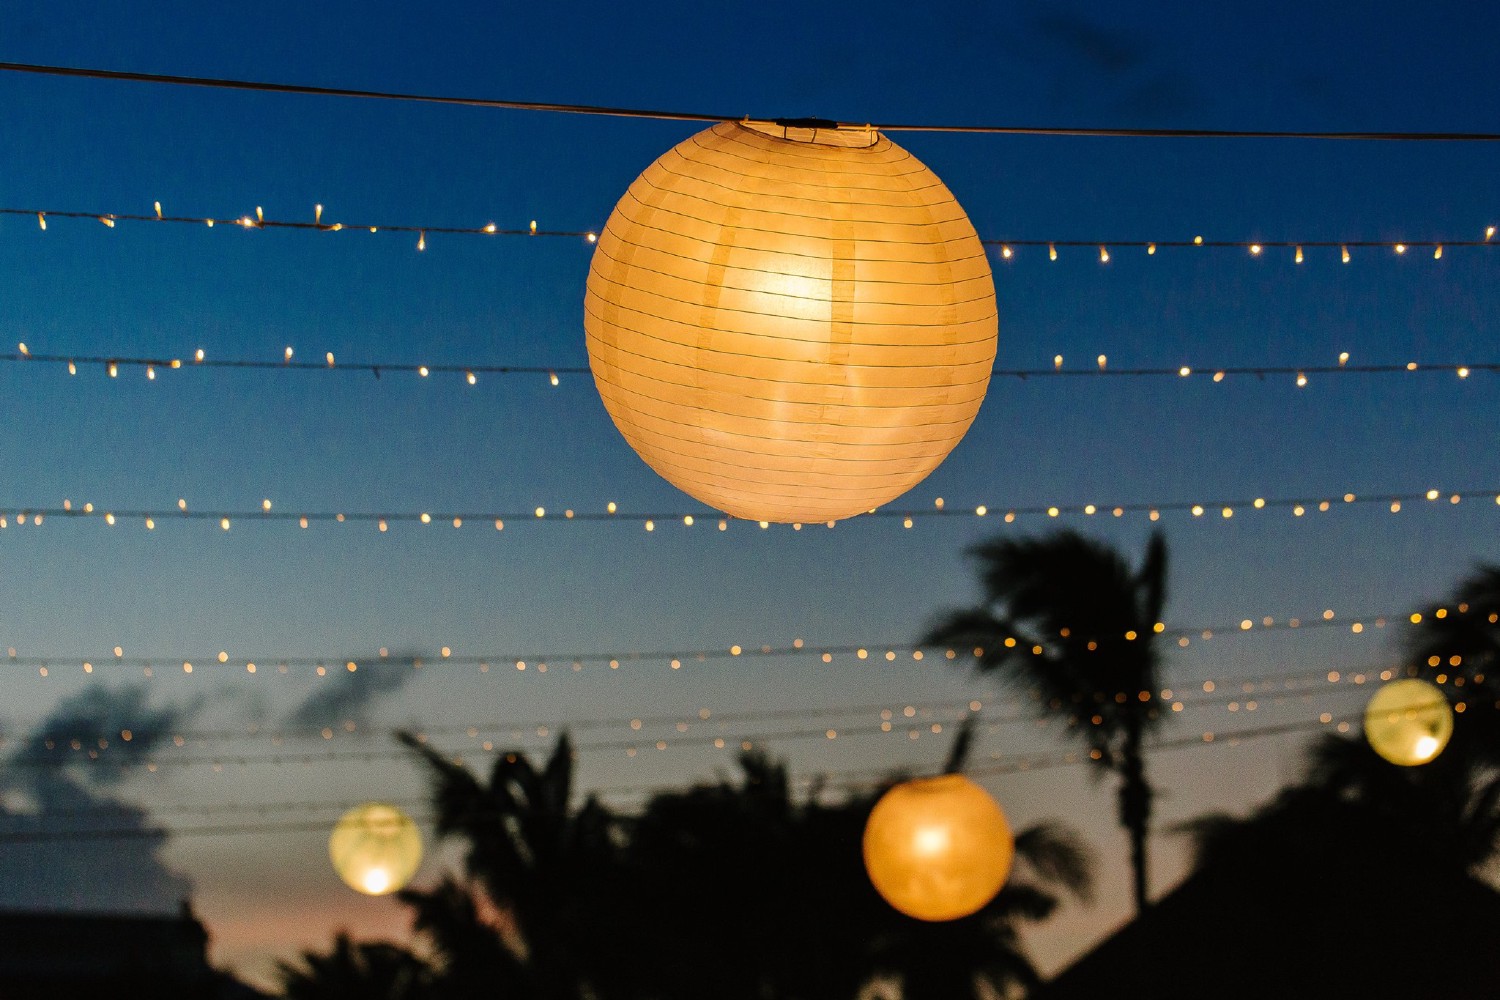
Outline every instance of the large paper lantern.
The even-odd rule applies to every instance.
[[[986,905],[1005,883],[1014,857],[1014,839],[1002,810],[982,787],[957,774],[904,782],[889,789],[873,808],[864,830],[863,849],[866,869],[876,890],[895,909],[923,921],[947,921],[970,915]]]
[[[343,881],[358,892],[375,896],[388,894],[403,888],[416,872],[422,856],[421,833],[413,820],[399,808],[385,803],[369,802],[355,807],[344,814],[334,827],[329,842],[329,853],[333,866]]]
[[[684,492],[735,517],[772,522],[818,522],[848,517],[888,502],[924,479],[961,440],[983,401],[996,351],[997,317],[992,277],[984,249],[962,208],[933,172],[879,132],[870,128],[811,127],[747,121],[719,124],[684,141],[653,163],[626,191],[599,237],[588,277],[584,318],[591,367],[604,404],[624,438],[651,467]]]
[[[1365,735],[1372,748],[1387,761],[1402,766],[1414,766],[1424,764],[1436,757],[1446,746],[1452,734],[1454,725],[1452,710],[1443,690],[1421,679],[1403,679],[1383,685],[1368,702],[1364,719]]]

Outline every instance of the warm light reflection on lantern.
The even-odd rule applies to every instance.
[[[371,801],[351,809],[335,825],[329,841],[329,857],[341,879],[356,891],[369,895],[382,895],[399,890],[407,884],[420,864],[422,849],[420,832],[412,819],[396,806]]]
[[[606,407],[626,440],[653,469],[690,495],[726,513],[752,521],[815,523],[849,517],[886,503],[924,479],[964,436],[984,397],[996,348],[997,320],[992,279],[983,247],[959,204],[931,171],[875,129],[801,126],[748,122],[716,124],[667,152],[630,186],[597,241],[584,304],[591,369]]]
[[[896,910],[923,921],[947,921],[970,915],[985,906],[1001,888],[1011,868],[1014,852],[1013,836],[1002,810],[980,786],[959,774],[913,780],[894,786],[877,802],[867,822],[863,840],[865,867],[877,892]]]
[[[1387,761],[1402,766],[1416,766],[1429,762],[1445,748],[1453,732],[1453,712],[1442,690],[1435,685],[1421,679],[1409,678],[1388,683],[1380,688],[1367,705],[1364,721],[1365,735],[1373,749]]]

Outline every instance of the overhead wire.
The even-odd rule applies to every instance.
[[[693,122],[728,122],[745,120],[747,116],[703,112],[439,95],[185,75],[138,72],[6,61],[0,63],[0,71],[38,75],[283,94],[377,100],[599,116]],[[1053,126],[979,125],[950,125],[930,123],[890,123],[872,126],[887,131],[1052,136],[1227,139],[1232,138],[1434,142],[1500,142],[1500,133],[1469,131],[1328,131],[1131,128],[1097,128]],[[812,119],[777,119],[789,123],[815,123],[817,127],[837,127],[842,123]],[[845,123],[858,127],[869,127],[869,123]]]
[[[327,832],[332,821],[279,821],[273,822],[221,824],[175,827],[140,825],[128,827],[96,827],[67,830],[0,831],[0,845],[76,841],[143,839],[290,832]],[[1241,743],[1282,735],[1327,730],[1329,723],[1295,722],[1157,741],[1147,748],[1148,752],[1165,752],[1209,746],[1236,746]],[[1014,755],[999,762],[966,768],[965,774],[976,777],[1012,775],[1033,771],[1090,765],[1095,763],[1074,752],[1063,754]],[[823,790],[855,791],[873,788],[908,771],[889,767],[880,769],[870,768],[807,776],[797,779],[798,784]],[[677,785],[653,784],[594,789],[591,793],[601,797],[622,796],[647,796],[679,790]],[[1360,720],[1363,715],[1352,715],[1336,720],[1347,729],[1348,723]],[[432,817],[423,814],[418,820],[430,822]]]

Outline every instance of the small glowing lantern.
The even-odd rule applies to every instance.
[[[765,522],[821,522],[849,517],[893,500],[926,477],[962,439],[984,399],[996,351],[998,323],[992,277],[984,249],[962,208],[934,173],[875,129],[812,121],[777,123],[747,121],[714,125],[665,153],[629,187],[598,238],[587,281],[585,324],[591,368],[606,408],[625,439],[656,472],[693,497],[735,517]]]
[[[1429,762],[1445,748],[1452,734],[1454,725],[1452,710],[1442,690],[1429,682],[1418,679],[1403,679],[1383,685],[1368,702],[1364,719],[1365,735],[1372,748],[1387,761],[1400,766],[1416,766]]]
[[[371,801],[349,810],[335,825],[329,840],[329,853],[333,866],[343,881],[358,892],[374,896],[384,895],[402,889],[415,873],[421,860],[422,848],[420,832],[414,821],[396,806]]]
[[[1014,857],[1014,839],[1002,810],[982,788],[962,775],[952,774],[904,782],[892,788],[877,802],[867,822],[862,843],[866,869],[878,893],[897,910],[920,920],[947,921],[970,915],[986,905],[1004,885]]]

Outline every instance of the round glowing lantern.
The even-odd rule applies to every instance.
[[[1400,766],[1414,766],[1424,764],[1436,757],[1446,746],[1453,732],[1453,712],[1442,690],[1429,682],[1418,679],[1403,679],[1383,685],[1368,702],[1364,719],[1364,732],[1372,748],[1387,761]]]
[[[891,906],[909,916],[926,921],[947,921],[970,915],[986,905],[1004,885],[1014,857],[1014,838],[1001,808],[980,786],[959,774],[907,781],[888,790],[873,808],[864,830],[863,849],[866,869],[876,890]]]
[[[986,392],[996,351],[997,319],[993,282],[984,248],[960,205],[932,171],[876,130],[813,122],[744,122],[718,124],[682,142],[653,163],[626,191],[598,239],[586,286],[585,325],[591,369],[606,408],[628,443],[656,472],[693,497],[735,517],[780,523],[833,521],[869,510],[906,492],[939,465],[971,425]]]
[[[385,803],[369,802],[348,810],[335,826],[329,839],[329,853],[333,866],[343,881],[358,892],[375,896],[388,894],[403,888],[416,872],[422,856],[421,834],[415,822],[399,808]]]

